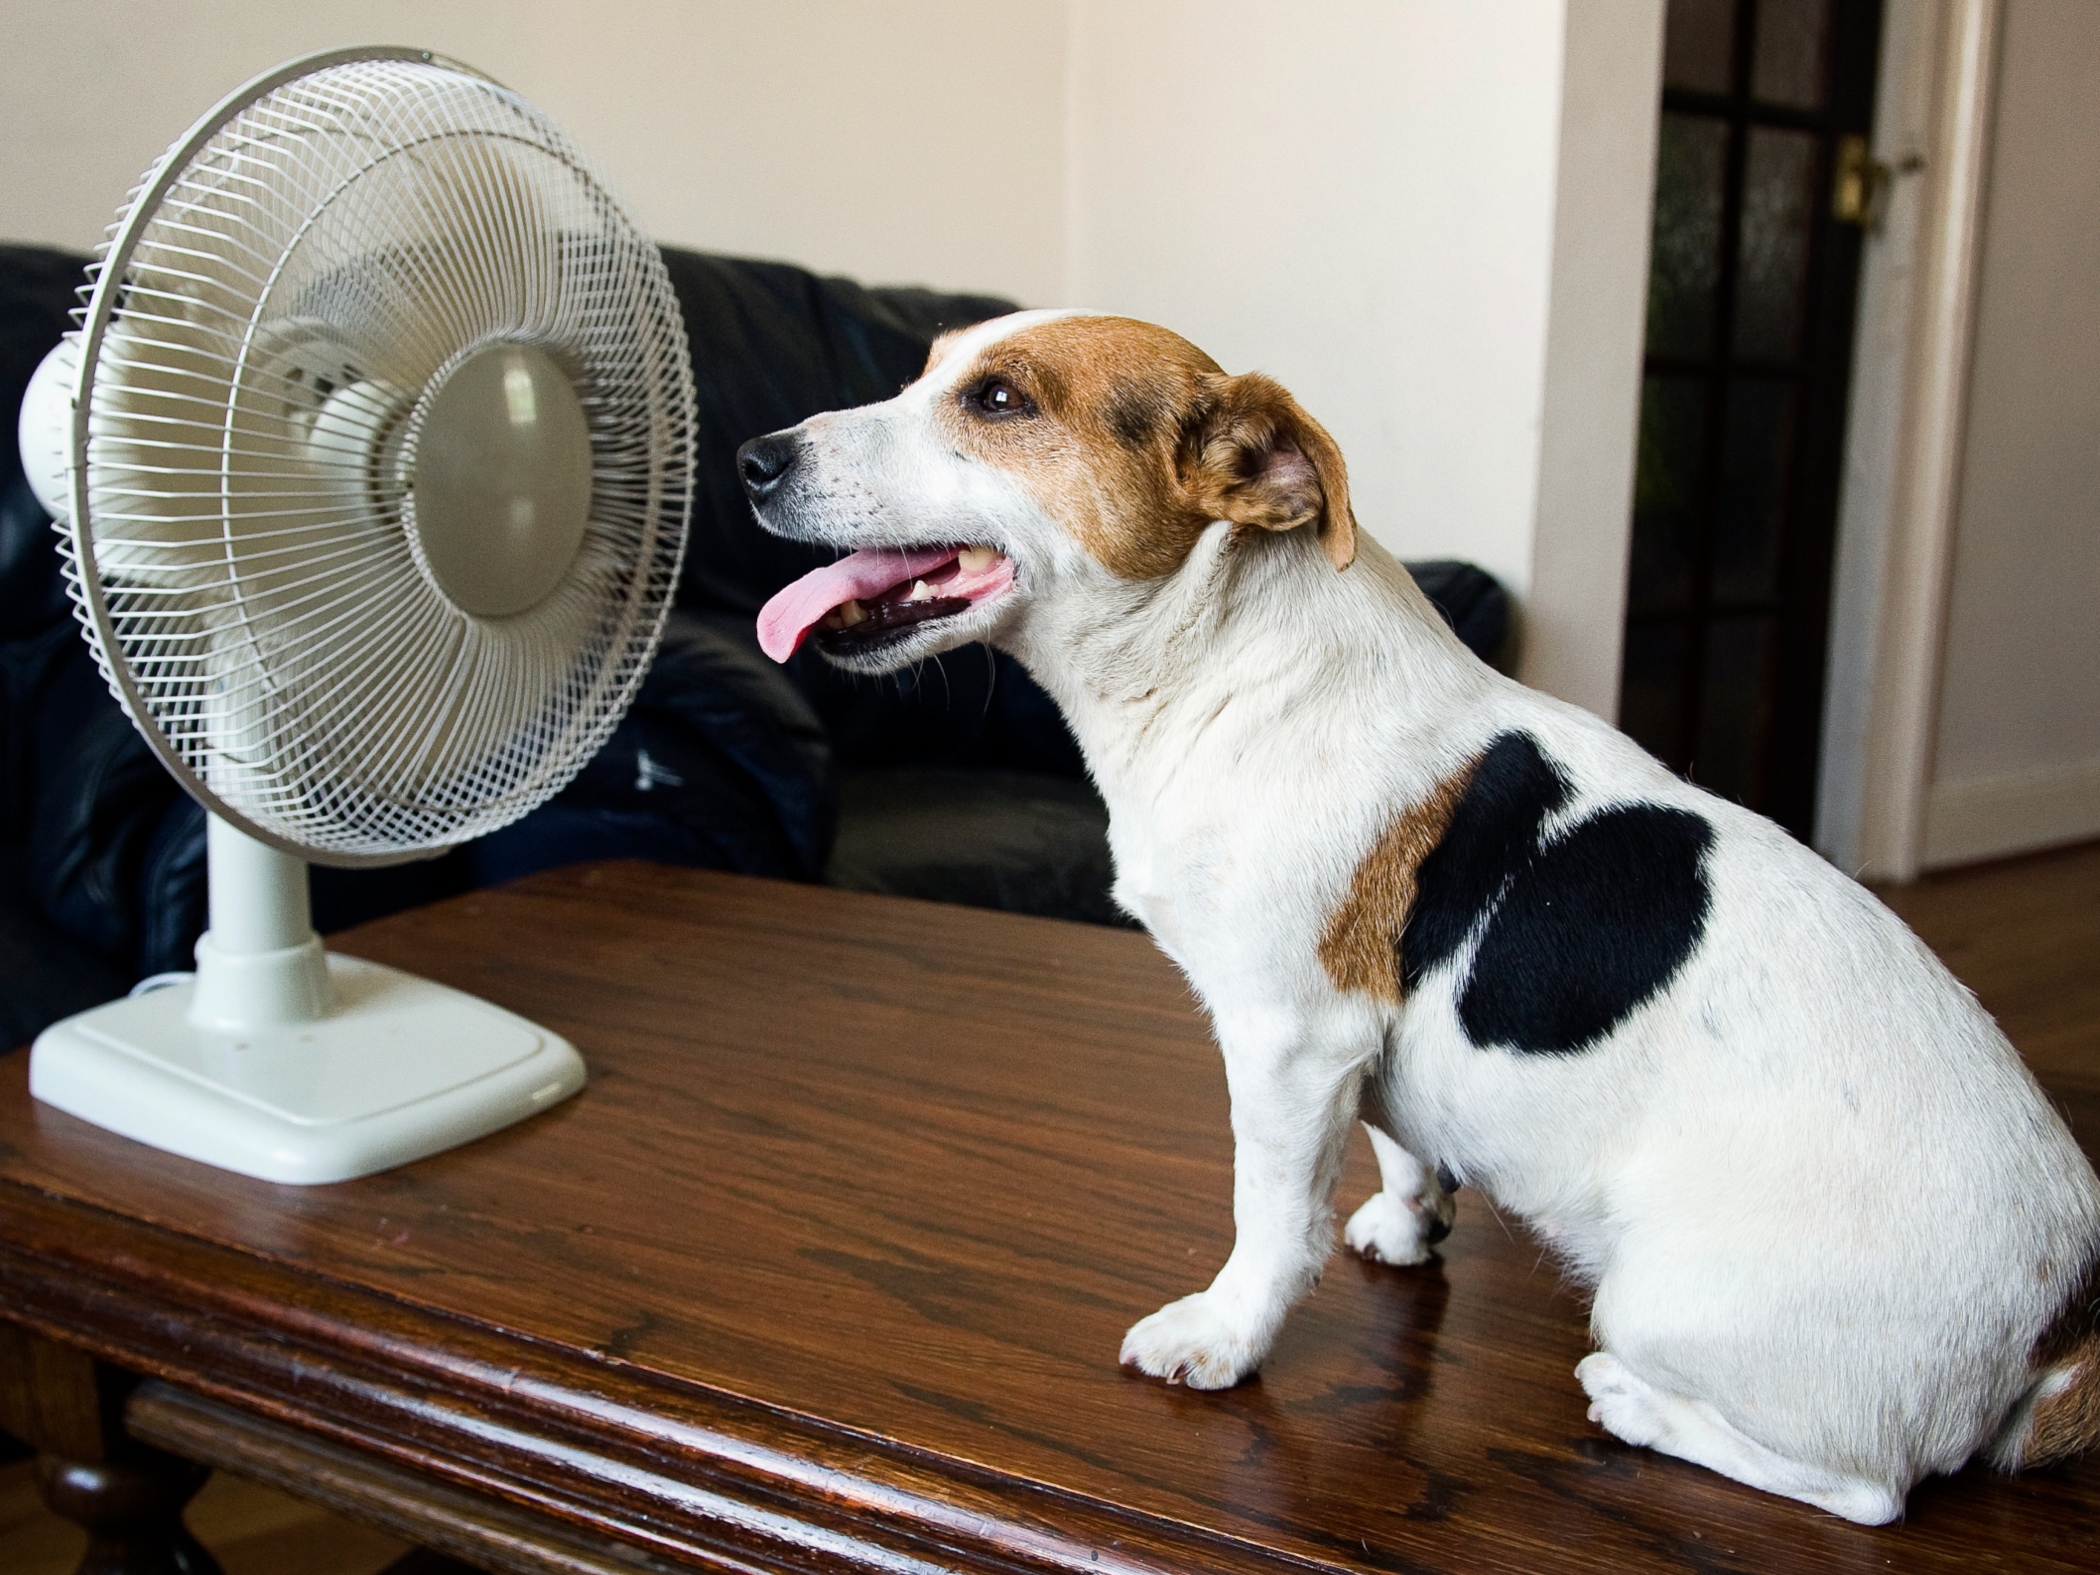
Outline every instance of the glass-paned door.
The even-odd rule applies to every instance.
[[[1870,132],[1881,0],[1669,0],[1621,704],[1621,726],[1672,767],[1807,836],[1814,803],[1831,565],[1862,231],[1832,211],[1844,143]]]

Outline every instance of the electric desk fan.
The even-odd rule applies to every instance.
[[[583,1086],[583,1061],[560,1037],[459,991],[324,950],[311,927],[305,860],[371,866],[431,855],[521,817],[563,787],[611,733],[652,657],[681,562],[691,493],[693,394],[681,314],[658,253],[562,131],[514,93],[460,65],[413,49],[363,48],[311,56],[264,75],[222,102],[152,167],[121,212],[90,273],[80,325],[38,370],[21,414],[25,467],[63,534],[69,588],[106,680],[167,767],[208,810],[209,920],[193,977],[54,1024],[33,1046],[30,1085],[36,1098],[132,1138],[217,1166],[282,1182],[322,1182],[366,1174],[472,1139],[553,1104]]]

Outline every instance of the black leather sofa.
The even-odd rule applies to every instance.
[[[885,398],[916,376],[936,332],[1012,309],[998,298],[864,287],[785,265],[667,250],[664,256],[686,316],[698,392],[699,461],[692,534],[676,611],[634,708],[594,761],[556,799],[511,827],[436,859],[364,872],[314,868],[315,923],[325,932],[418,903],[571,861],[628,856],[1111,923],[1105,814],[1054,705],[1010,658],[976,647],[883,682],[850,679],[806,653],[780,669],[757,652],[752,622],[763,600],[822,556],[758,531],[745,505],[731,458],[740,442],[821,411]],[[144,974],[185,967],[205,920],[202,812],[159,767],[103,686],[68,606],[50,524],[23,480],[12,435],[28,374],[66,327],[85,258],[36,248],[0,247],[0,740],[0,1049],[22,1043],[55,1018],[118,994]],[[1492,658],[1507,632],[1507,598],[1491,578],[1467,564],[1415,564],[1417,577],[1467,643]]]

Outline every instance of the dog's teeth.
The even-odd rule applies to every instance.
[[[869,616],[856,598],[845,602],[834,611],[841,621],[841,627],[851,627],[865,621]]]
[[[923,579],[914,581],[906,600],[912,602],[932,599],[936,594],[932,587]]]
[[[958,556],[959,567],[970,573],[980,573],[989,568],[999,555],[994,549],[978,546],[965,548]]]

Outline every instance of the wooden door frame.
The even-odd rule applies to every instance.
[[[1937,718],[1951,559],[1967,403],[1988,158],[2004,0],[1887,0],[1875,155],[1895,170],[1886,228],[1871,242],[1862,282],[1833,595],[1816,845],[1843,867],[1869,878],[1911,880],[1920,869]]]

